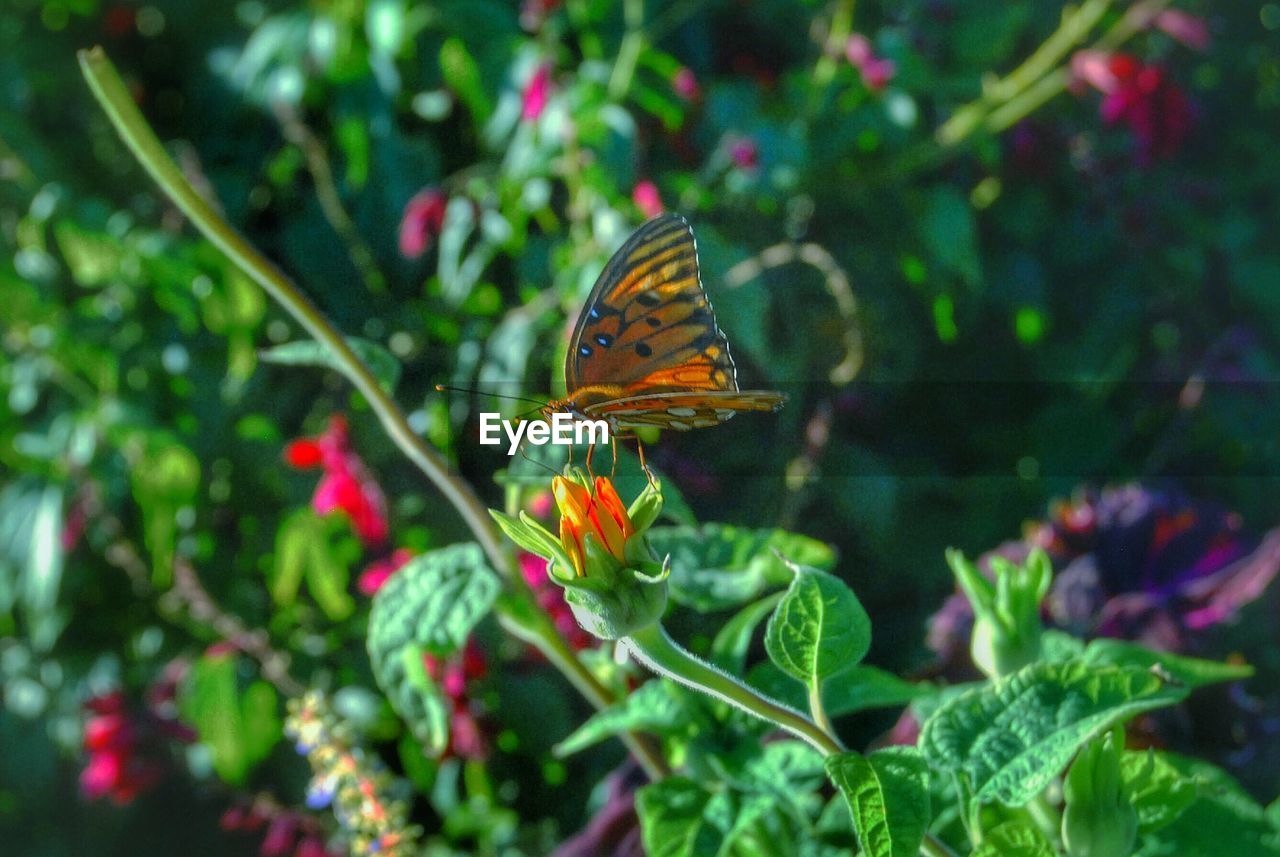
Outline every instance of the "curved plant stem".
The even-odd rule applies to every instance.
[[[450,473],[444,460],[413,431],[405,415],[339,333],[288,277],[228,224],[191,185],[171,159],[137,107],[112,63],[100,47],[78,52],[81,69],[93,93],[134,156],[196,228],[294,317],[307,333],[330,349],[342,372],[368,402],[388,434],[404,454],[424,473],[459,513],[493,565],[505,577],[514,602],[498,602],[499,620],[510,633],[541,651],[595,707],[602,708],[615,701],[610,693],[574,654],[543,611],[534,606],[529,588],[520,574],[513,554],[504,544],[484,505],[468,483]],[[652,743],[629,733],[623,740],[652,778],[659,778],[669,770]]]
[[[657,673],[724,701],[750,714],[775,724],[810,744],[825,756],[845,752],[837,740],[800,712],[767,697],[735,678],[706,663],[674,642],[659,623],[655,623],[622,640],[628,650],[641,662]]]
[[[810,744],[825,757],[846,752],[828,725],[824,728],[794,709],[767,697],[732,676],[705,662],[676,643],[659,623],[655,623],[620,641],[631,654],[655,673],[719,699],[761,719],[775,724]],[[928,857],[955,857],[954,852],[933,834],[926,832],[919,851]],[[815,710],[821,711],[820,703]]]

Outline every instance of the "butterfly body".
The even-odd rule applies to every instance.
[[[677,214],[662,214],[641,226],[612,257],[592,289],[572,334],[565,369],[567,398],[547,404],[542,413],[566,412],[580,418],[606,420],[615,431],[647,426],[684,430],[716,425],[743,411],[772,411],[780,407],[786,396],[775,391],[739,391],[735,365],[700,280],[694,236],[687,222]]]

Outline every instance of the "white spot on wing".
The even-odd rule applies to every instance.
[[[673,407],[666,410],[671,416],[680,417],[691,417],[695,416],[697,412],[694,408],[684,407]]]
[[[692,427],[689,424],[671,419],[667,424],[670,428],[678,430],[688,430]]]

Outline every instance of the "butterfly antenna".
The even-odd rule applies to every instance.
[[[526,453],[523,443],[517,448],[522,458],[537,466],[541,467],[549,472],[553,475],[560,475],[558,471],[543,462],[533,458]]]
[[[472,394],[492,396],[496,398],[506,399],[536,404],[540,408],[545,406],[547,402],[526,397],[505,395],[474,389],[436,384],[434,390],[442,392],[456,392]]]

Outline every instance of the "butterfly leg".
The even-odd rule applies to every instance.
[[[595,448],[595,443],[591,442],[588,446],[585,462],[588,476],[594,480],[594,475],[592,469],[592,459]]]
[[[643,443],[638,436],[636,439],[637,445],[637,449],[640,465],[648,481],[651,486],[657,487],[657,479],[649,468],[645,458]]]
[[[618,442],[616,438],[610,438],[610,443],[612,455],[612,460],[610,476],[611,481],[616,475],[617,463],[618,459],[617,450]]]

